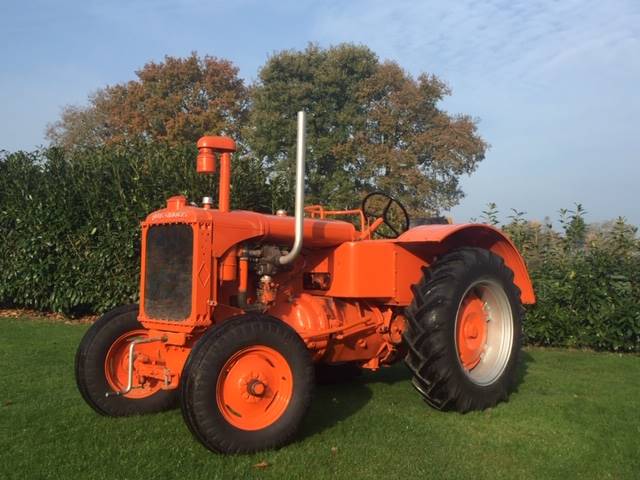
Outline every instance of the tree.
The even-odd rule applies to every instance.
[[[60,120],[50,125],[47,130],[47,136],[54,145],[69,147],[99,146],[136,140],[150,140],[163,141],[171,145],[195,142],[203,134],[227,134],[236,138],[247,114],[248,102],[247,88],[238,76],[238,69],[229,61],[209,56],[199,58],[195,52],[186,58],[165,57],[162,63],[149,62],[137,73],[137,80],[100,89],[90,96],[88,106],[68,106],[64,108]]]
[[[351,208],[358,204],[362,194],[376,190],[383,190],[395,196],[408,206],[411,212],[423,215],[452,207],[464,196],[459,186],[459,176],[473,172],[484,156],[487,145],[478,134],[475,121],[466,115],[450,115],[436,105],[451,92],[441,80],[432,75],[422,74],[414,79],[393,62],[381,62],[373,52],[364,46],[342,44],[325,50],[312,44],[303,51],[288,50],[273,55],[259,72],[259,79],[252,89],[252,107],[249,131],[245,134],[252,152],[272,171],[271,180],[280,194],[274,199],[284,206],[289,206],[292,198],[295,139],[295,113],[302,108],[308,112],[307,194],[310,202],[320,202],[336,208]]]

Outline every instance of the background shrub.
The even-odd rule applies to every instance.
[[[584,347],[602,350],[640,352],[640,243],[636,236],[637,228],[628,224],[621,218],[607,224],[586,226],[583,208],[578,204],[575,210],[562,210],[560,221],[562,231],[558,234],[550,225],[524,221],[522,212],[514,212],[510,223],[502,227],[511,237],[526,259],[538,302],[529,308],[526,318],[525,330],[527,343],[548,346]]]
[[[191,201],[206,195],[217,195],[217,186],[212,178],[204,178],[195,173],[195,149],[188,147],[170,147],[160,144],[141,143],[134,145],[66,151],[52,148],[30,153],[3,153],[0,160],[0,304],[61,312],[74,315],[104,311],[118,304],[136,301],[138,293],[140,222],[147,214],[164,206],[167,197],[184,193]],[[233,164],[233,178],[236,186],[232,198],[234,208],[248,208],[260,211],[271,210],[271,192],[260,169],[249,159],[237,159]]]
[[[105,311],[117,305],[137,301],[139,269],[139,222],[149,213],[164,206],[167,197],[182,193],[192,201],[206,195],[218,195],[215,180],[196,175],[194,164],[196,153],[193,147],[167,146],[157,142],[73,150],[51,148],[29,153],[0,153],[0,305],[61,312],[71,316]],[[514,211],[503,230],[511,237],[526,259],[537,297],[537,304],[529,308],[525,326],[526,343],[549,346],[586,347],[601,350],[640,352],[640,246],[636,228],[621,219],[601,225],[586,225],[583,208],[578,204],[575,209],[561,211],[559,232],[548,223],[525,221],[523,212]],[[272,198],[281,196],[278,183],[268,182],[260,165],[248,156],[237,156],[233,162],[233,207],[273,212]],[[498,213],[494,204],[483,212],[483,222],[498,225]]]

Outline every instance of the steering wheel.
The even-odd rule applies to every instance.
[[[382,218],[383,223],[394,235],[386,234],[377,230],[375,232],[378,236],[389,239],[396,238],[409,229],[409,216],[406,209],[400,202],[389,195],[379,191],[371,193],[364,197],[361,205],[361,209],[366,219],[375,218]]]

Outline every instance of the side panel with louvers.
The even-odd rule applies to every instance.
[[[150,227],[146,236],[146,272],[144,286],[144,307],[146,315],[150,318],[177,321],[185,320],[190,316],[192,307],[193,230],[190,225],[170,224],[168,225],[155,225]]]

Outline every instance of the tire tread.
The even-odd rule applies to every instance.
[[[516,325],[514,350],[510,362],[518,363],[520,347],[520,328],[523,310],[520,300],[520,291],[513,282],[513,273],[504,263],[502,258],[485,249],[465,247],[453,251],[443,256],[430,268],[423,268],[423,278],[411,288],[415,295],[412,303],[405,310],[408,321],[404,336],[408,351],[404,361],[414,375],[412,383],[427,403],[439,410],[451,409],[464,412],[492,407],[498,402],[506,399],[510,390],[515,386],[516,367],[506,369],[497,386],[492,386],[491,391],[485,394],[471,385],[471,380],[465,380],[458,362],[450,322],[456,322],[455,315],[451,315],[453,304],[458,300],[455,296],[456,287],[471,269],[482,267],[500,276],[512,306],[512,311]]]

